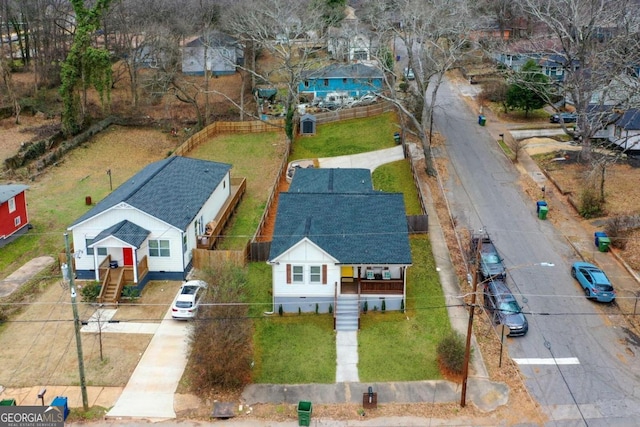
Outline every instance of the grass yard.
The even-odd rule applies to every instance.
[[[247,189],[230,225],[225,231],[225,236],[218,244],[219,249],[242,249],[254,235],[264,211],[269,194],[276,181],[278,169],[283,159],[287,142],[283,133],[274,132],[270,133],[240,134],[219,135],[188,153],[190,157],[232,164],[231,177],[245,177],[247,181]]]
[[[414,265],[408,269],[406,313],[390,311],[385,312],[369,310],[366,315],[361,315],[361,329],[358,335],[359,373],[360,380],[364,382],[429,380],[442,378],[436,356],[436,345],[451,330],[444,298],[427,235],[411,237],[412,256]]]
[[[110,192],[110,182],[106,171],[111,170],[111,182],[114,189],[132,176],[149,163],[163,159],[177,145],[177,140],[157,129],[134,129],[117,126],[111,126],[105,131],[97,135],[88,143],[68,154],[63,160],[28,185],[27,198],[30,222],[34,228],[25,235],[3,248],[0,260],[0,272],[4,278],[23,264],[36,256],[56,254],[64,249],[64,241],[63,234],[73,221],[92,207],[85,204],[85,197],[90,196],[93,203],[100,201]]]
[[[339,156],[355,154],[392,147],[396,144],[392,135],[399,130],[395,113],[388,113],[362,119],[356,119],[317,125],[317,134],[310,136],[299,137],[295,140],[289,160],[290,161],[301,159]]]
[[[405,206],[407,215],[419,215],[422,213],[420,203],[418,197],[418,191],[414,183],[409,163],[406,159],[379,166],[372,174],[374,189],[392,193],[403,193]]]

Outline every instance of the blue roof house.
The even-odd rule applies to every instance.
[[[192,265],[192,249],[197,247],[197,236],[203,234],[206,226],[224,206],[231,193],[230,171],[232,165],[177,156],[173,156],[147,166],[100,201],[94,207],[74,221],[67,229],[72,233],[74,251],[83,255],[75,259],[76,274],[79,279],[104,281],[105,262],[110,269],[121,269],[126,281],[142,287],[147,280],[184,280]]]
[[[327,312],[334,306],[336,315],[345,311],[340,309],[345,304],[356,305],[350,311],[355,317],[366,300],[370,310],[383,309],[383,300],[386,310],[399,310],[406,297],[406,270],[412,262],[403,194],[374,191],[369,169],[319,169],[311,168],[297,170],[288,192],[280,193],[273,237],[268,262],[272,267],[274,310],[288,312],[311,311]]]
[[[302,80],[299,84],[299,93],[313,94],[314,98],[325,98],[329,93],[336,92],[346,93],[349,96],[356,97],[360,97],[371,92],[381,92],[383,85],[383,72],[378,68],[360,63],[355,63],[351,64],[333,64],[321,69],[309,71],[302,75]]]

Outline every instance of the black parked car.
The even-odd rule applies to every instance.
[[[493,279],[484,285],[484,304],[485,308],[495,323],[506,325],[509,329],[508,336],[522,336],[526,334],[528,330],[528,323],[517,301],[505,283],[502,279]]]
[[[577,115],[573,113],[569,113],[563,112],[564,113],[555,114],[551,116],[550,117],[550,122],[553,123],[560,123],[562,118],[563,123],[573,123],[577,122]]]

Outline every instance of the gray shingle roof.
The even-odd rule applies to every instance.
[[[360,78],[364,79],[369,78],[382,78],[383,74],[381,70],[375,67],[365,65],[360,63],[350,64],[344,64],[339,63],[335,64],[332,64],[321,69],[309,71],[303,75],[303,79],[334,78]]]
[[[371,177],[371,173],[369,169],[357,169],[353,168],[343,169],[338,168],[334,169],[323,169],[301,168],[296,170],[289,188],[288,192],[293,193],[298,193],[302,192],[309,193],[363,193],[373,191],[373,185]]]
[[[625,111],[618,121],[617,121],[616,125],[624,129],[629,130],[640,130],[640,110],[636,109],[631,109],[626,111]]]
[[[186,228],[231,168],[229,164],[220,163],[177,156],[173,156],[166,159],[150,164],[119,187],[102,200],[93,208],[76,220],[70,227],[70,229],[90,218],[109,209],[122,202],[126,203],[181,230]]]
[[[403,194],[397,193],[372,192],[363,194],[309,193],[288,193],[280,193],[276,221],[269,259],[275,259],[301,240],[306,237],[343,264],[411,264],[411,255]]]
[[[124,220],[104,230],[96,236],[93,240],[95,244],[110,236],[114,237],[137,248],[139,248],[151,232],[127,220]]]
[[[0,203],[3,203],[14,197],[18,194],[24,191],[30,187],[20,184],[9,184],[7,185],[0,185]]]

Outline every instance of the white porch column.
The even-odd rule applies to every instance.
[[[94,248],[93,253],[95,277],[95,281],[98,282],[99,282],[100,278],[99,277],[99,270],[98,257],[97,252],[98,254],[98,249],[96,248]]]
[[[138,264],[137,255],[137,248],[133,247],[135,248],[132,248],[133,256],[133,265],[134,283],[138,283],[138,277],[137,262]]]

